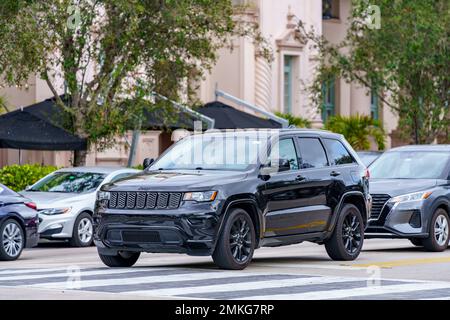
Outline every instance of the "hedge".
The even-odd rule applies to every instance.
[[[23,190],[28,186],[33,184],[45,176],[59,168],[52,166],[43,166],[36,164],[31,165],[25,164],[27,165],[16,165],[6,166],[0,169],[0,182],[9,188],[15,191],[19,191]]]

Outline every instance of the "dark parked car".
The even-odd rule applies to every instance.
[[[359,157],[366,166],[370,166],[376,159],[382,155],[382,152],[378,151],[358,151],[357,153]]]
[[[315,130],[282,129],[273,131],[215,132],[187,137],[173,146],[141,174],[103,186],[99,192],[95,215],[96,231],[94,238],[101,260],[107,265],[113,267],[131,266],[136,262],[141,252],[163,252],[186,253],[192,255],[211,255],[218,266],[229,269],[244,269],[251,260],[255,249],[264,246],[274,247],[309,241],[324,244],[330,257],[336,260],[352,260],[358,257],[362,247],[369,208],[368,178],[366,169],[350,146],[341,135]]]
[[[0,260],[14,260],[18,259],[22,252],[23,248],[36,246],[39,238],[38,231],[38,215],[35,204],[15,192],[0,184],[0,234],[1,238],[0,249]]]
[[[370,168],[371,175],[370,190],[373,200],[373,205],[366,236],[372,238],[409,238],[414,245],[423,246],[430,251],[442,251],[448,247],[449,239],[450,185],[450,145],[424,145],[422,146],[407,146],[393,149],[387,152],[374,162]]]

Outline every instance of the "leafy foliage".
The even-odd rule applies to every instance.
[[[378,146],[378,150],[382,150],[385,149],[385,133],[379,121],[374,120],[368,116],[358,114],[350,117],[338,116],[331,117],[325,124],[325,129],[344,135],[347,140],[355,150],[370,150],[370,137],[372,137]]]
[[[449,0],[404,0],[400,1],[384,0],[371,0],[370,5],[379,6],[381,13],[381,29],[369,28],[366,22],[370,17],[369,2],[364,0],[353,0],[351,13],[348,21],[349,29],[343,41],[337,44],[333,44],[317,34],[313,28],[309,28],[300,21],[298,28],[301,37],[309,41],[319,52],[320,68],[315,82],[311,89],[312,100],[320,106],[323,98],[321,84],[331,76],[340,77],[348,81],[356,82],[375,91],[384,104],[390,106],[393,111],[399,115],[399,129],[414,143],[431,143],[438,135],[447,134],[450,123],[450,57],[449,47],[450,13]]]
[[[292,114],[287,114],[279,112],[275,112],[275,114],[279,117],[283,118],[289,121],[289,125],[292,125],[299,128],[311,128],[311,121],[308,120],[308,119],[296,116],[290,115]]]
[[[72,119],[69,130],[101,147],[110,144],[116,135],[125,131],[130,120],[137,124],[142,117],[144,107],[150,100],[153,106],[166,103],[152,99],[151,92],[157,92],[177,101],[183,92],[191,93],[189,85],[202,76],[204,71],[209,69],[216,59],[217,48],[231,45],[232,36],[251,36],[255,42],[262,43],[256,24],[244,21],[240,22],[233,18],[234,9],[231,0],[137,0],[131,1],[115,0],[2,0],[0,7],[1,24],[0,29],[0,74],[4,75],[8,85],[22,84],[32,74],[36,73],[45,80],[53,93],[59,107],[66,111]],[[60,78],[64,79],[70,98],[67,102],[59,97],[57,83]],[[85,153],[76,152],[75,165],[82,165],[85,160]],[[122,101],[124,97],[135,102],[124,107]]]
[[[19,191],[23,190],[28,186],[33,184],[45,176],[58,169],[57,167],[51,166],[43,166],[36,164],[30,165],[26,165],[16,165],[6,166],[0,169],[0,182],[11,189],[15,191]]]

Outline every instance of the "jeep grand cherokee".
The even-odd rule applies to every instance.
[[[365,226],[369,215],[370,197],[368,190],[368,172],[350,146],[341,135],[317,130],[282,129],[267,131],[212,132],[188,136],[174,145],[141,173],[103,186],[97,197],[95,217],[96,232],[94,238],[101,260],[110,267],[133,266],[142,252],[163,253],[186,253],[192,255],[212,255],[214,261],[219,267],[229,269],[243,269],[249,264],[256,248],[288,245],[308,241],[324,244],[330,257],[336,260],[352,260],[357,258],[363,245]]]

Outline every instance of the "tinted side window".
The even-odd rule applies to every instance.
[[[300,150],[301,157],[300,166],[302,169],[313,168],[320,168],[324,167],[328,165],[328,163],[325,151],[319,139],[315,138],[299,138]]]
[[[355,163],[355,161],[340,141],[331,139],[324,139],[325,146],[327,150],[330,160],[331,165],[339,165]]]
[[[298,170],[298,160],[296,151],[293,139],[283,139],[276,143],[272,146],[271,153],[269,159],[272,161],[278,161],[278,159],[284,159],[289,161],[291,170]],[[278,150],[278,155],[277,153]]]

